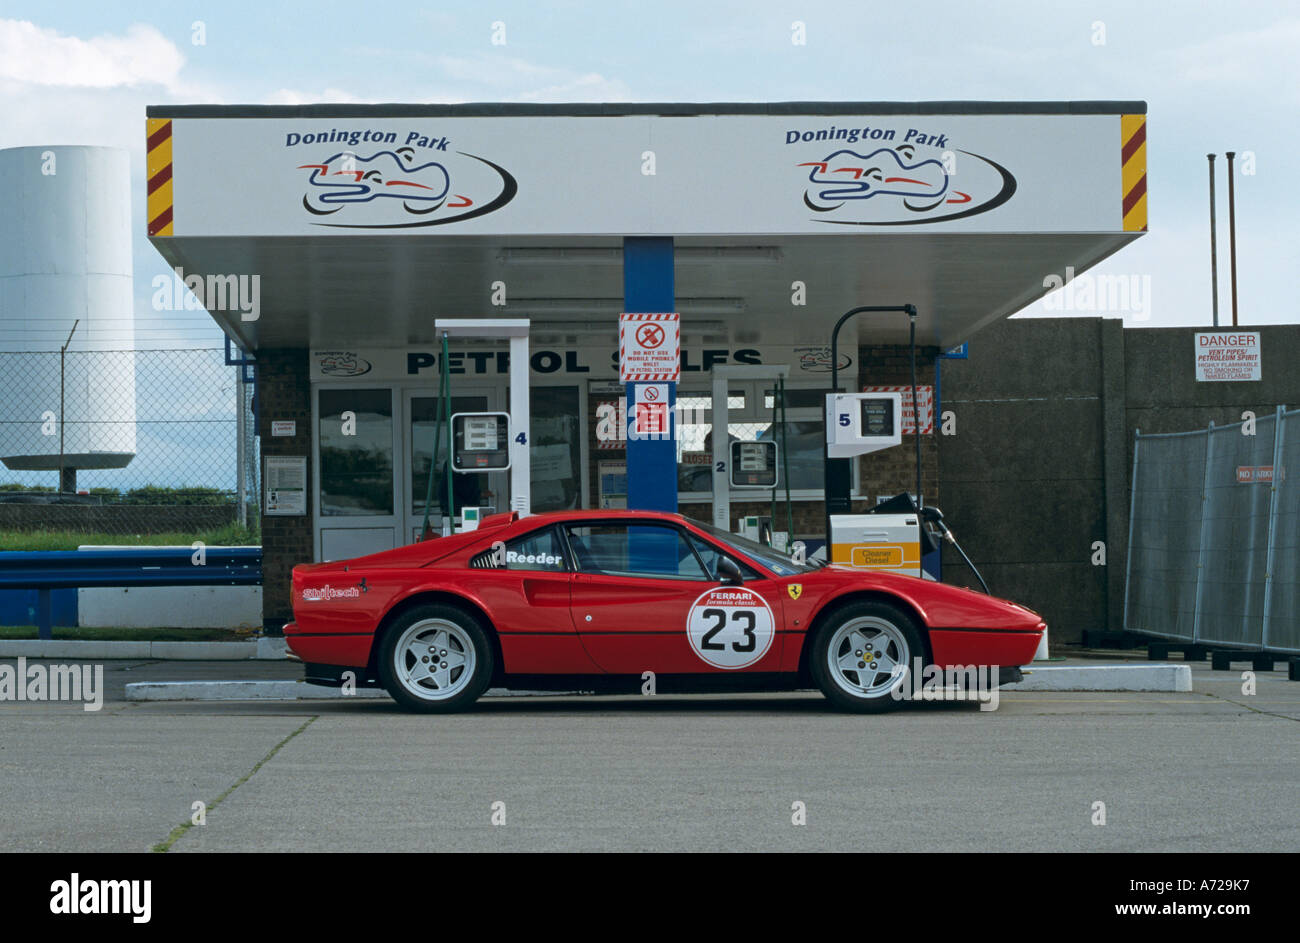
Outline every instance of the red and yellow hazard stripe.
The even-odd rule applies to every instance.
[[[1123,201],[1122,206],[1123,231],[1148,231],[1147,211],[1146,148],[1146,115],[1121,115],[1121,156]]]
[[[147,185],[147,227],[149,236],[173,236],[172,119],[152,119],[147,119],[146,171]]]

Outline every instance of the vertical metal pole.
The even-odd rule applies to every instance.
[[[1250,493],[1249,528],[1246,546],[1248,550],[1246,557],[1246,567],[1242,605],[1242,618],[1239,637],[1244,641],[1247,637],[1249,629],[1251,612],[1250,604],[1255,565],[1255,545],[1259,517],[1258,508],[1258,490],[1253,488]],[[1247,460],[1254,462],[1253,450],[1247,452]]]
[[[731,532],[729,475],[726,470],[729,459],[728,450],[728,378],[720,371],[712,371],[711,456],[713,478],[714,526]]]
[[[64,460],[65,448],[64,441],[65,397],[65,367],[66,345],[60,352],[60,399],[59,422],[59,463],[58,490],[61,495],[64,488]]]
[[[1128,631],[1130,627],[1129,611],[1130,587],[1132,570],[1134,523],[1138,507],[1137,475],[1139,467],[1139,455],[1141,435],[1140,429],[1135,429],[1134,455],[1130,491],[1130,518],[1126,557],[1123,628]]]
[[[649,434],[629,435],[626,445],[627,481],[627,507],[631,509],[676,512],[678,508],[677,428],[675,409],[678,383],[670,381],[667,385],[667,434]],[[675,294],[675,249],[672,237],[636,237],[623,238],[623,291],[625,313],[666,313],[676,311]],[[636,419],[636,398],[640,383],[631,382],[624,384],[627,415],[634,424]]]
[[[1211,258],[1212,304],[1213,326],[1217,328],[1219,324],[1217,270],[1217,240],[1215,186],[1215,153],[1207,154],[1209,169],[1210,242]]]
[[[1279,501],[1279,472],[1284,441],[1285,407],[1279,404],[1276,411],[1273,462],[1265,569],[1265,577],[1261,639],[1261,649],[1267,649],[1269,640],[1270,616],[1276,536],[1276,524]]]
[[[1206,435],[1205,462],[1203,474],[1203,484],[1200,528],[1198,538],[1198,551],[1192,634],[1191,640],[1196,643],[1200,637],[1200,623],[1204,583],[1206,547],[1205,543],[1206,531],[1206,520],[1209,514],[1210,498],[1210,483],[1215,425],[1211,420]]]
[[[60,400],[59,423],[59,485],[58,490],[61,495],[65,490],[65,442],[64,438],[65,418],[65,363],[66,353],[76,329],[79,324],[79,319],[76,319],[67,339],[60,352]],[[76,491],[75,486],[69,490]]]
[[[1226,154],[1228,165],[1229,220],[1230,234],[1230,269],[1232,312],[1232,323],[1234,327],[1238,327],[1237,284],[1235,240],[1235,195],[1234,162],[1235,152],[1229,150]]]
[[[243,378],[243,366],[238,364],[235,368],[236,374],[236,395],[237,417],[236,427],[237,443],[237,479],[236,483],[237,501],[237,521],[241,528],[247,526],[246,438],[247,431],[246,415],[246,393]]]
[[[922,429],[916,378],[916,315],[913,311],[909,316],[910,371],[915,453],[916,505],[918,514],[923,505],[922,486],[922,455],[921,451]]]
[[[38,591],[37,617],[38,635],[39,640],[52,640],[52,604],[51,589],[47,587],[40,587]]]
[[[531,514],[531,487],[530,376],[529,336],[525,335],[510,337],[510,387],[511,437],[509,445],[511,494],[509,510],[517,511],[521,517]]]

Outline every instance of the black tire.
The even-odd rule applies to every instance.
[[[450,713],[469,709],[488,687],[494,671],[494,652],[486,632],[476,617],[462,608],[450,604],[432,603],[415,607],[403,613],[389,625],[383,636],[379,654],[378,673],[383,686],[394,700],[405,710],[424,713]],[[420,670],[409,647],[416,642],[422,645],[440,638],[445,646],[431,652],[435,659],[424,670],[447,664],[444,690],[451,694],[439,693],[436,677],[426,676],[421,683],[406,681],[412,669]],[[454,661],[462,658],[461,672],[457,673]],[[472,661],[462,649],[472,649]],[[447,637],[437,636],[440,631],[447,631]]]
[[[912,617],[897,606],[883,601],[866,601],[847,604],[828,615],[816,631],[809,654],[809,667],[814,682],[831,704],[838,709],[861,713],[883,712],[900,706],[904,700],[891,693],[902,686],[911,675],[892,678],[877,672],[879,684],[867,683],[866,689],[854,694],[852,678],[839,671],[839,682],[830,664],[829,647],[841,629],[855,622],[859,623],[865,637],[881,644],[871,652],[869,660],[859,660],[864,672],[871,673],[871,666],[886,663],[901,663],[913,670],[916,657],[926,661],[927,652],[924,640]],[[843,637],[837,645],[840,658],[849,655]],[[857,675],[856,666],[848,671],[860,680],[867,678],[868,674]]]

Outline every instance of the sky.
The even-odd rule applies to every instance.
[[[651,4],[482,2],[419,4],[212,2],[0,2],[0,146],[79,144],[123,146],[131,155],[137,348],[217,345],[222,336],[203,311],[157,316],[150,305],[151,281],[168,268],[144,236],[144,117],[147,104],[290,104],[320,102],[434,102],[1092,100],[1147,100],[1149,233],[1091,272],[1144,280],[1150,304],[1123,316],[1133,327],[1211,324],[1207,153],[1218,153],[1220,313],[1225,324],[1230,318],[1225,150],[1239,153],[1236,198],[1239,311],[1242,325],[1297,322],[1295,282],[1300,266],[1296,217],[1300,197],[1283,181],[1300,151],[1300,2],[940,2],[901,4],[808,2],[662,2]],[[1060,317],[1050,297],[1021,314]],[[791,42],[800,23],[807,43]]]

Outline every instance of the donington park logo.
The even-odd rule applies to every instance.
[[[871,226],[899,226],[951,221],[987,212],[1009,201],[1016,191],[1016,178],[1005,168],[990,159],[954,148],[949,166],[937,158],[917,158],[915,146],[906,143],[893,147],[882,147],[863,154],[847,149],[836,150],[822,159],[797,164],[808,174],[802,202],[818,215],[815,220],[831,224]]]
[[[439,160],[426,160],[411,147],[404,146],[364,155],[346,151],[334,153],[319,162],[298,164],[298,169],[309,172],[301,205],[310,215],[320,218],[315,225],[357,229],[399,229],[428,227],[463,221],[490,213],[508,204],[517,193],[517,181],[508,171],[490,160],[460,151]]]

